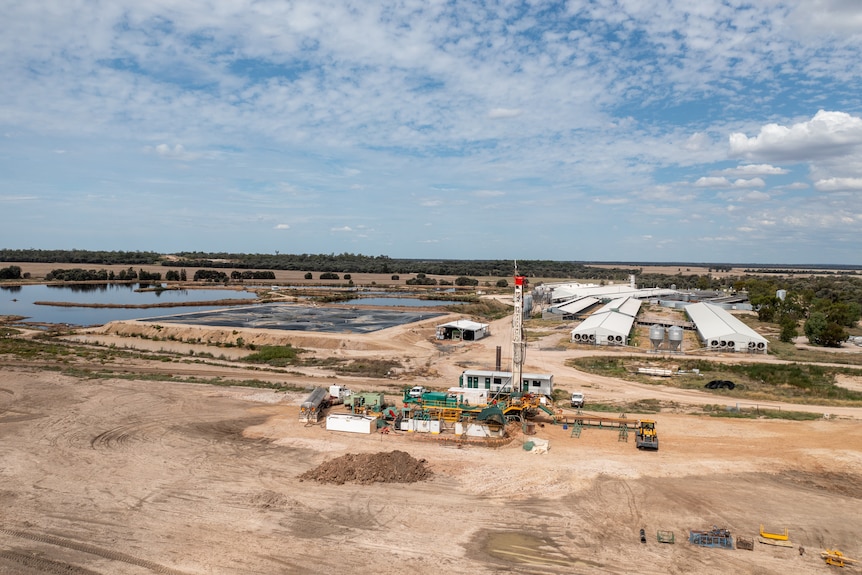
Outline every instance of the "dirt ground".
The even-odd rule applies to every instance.
[[[446,573],[773,574],[830,572],[818,552],[832,546],[862,560],[859,519],[862,515],[862,409],[787,405],[829,415],[813,421],[713,419],[670,412],[656,414],[661,450],[643,453],[612,431],[587,428],[578,438],[562,426],[539,420],[534,437],[515,430],[512,440],[497,448],[398,431],[362,435],[327,431],[324,425],[298,422],[298,405],[307,395],[146,379],[150,373],[288,381],[303,388],[340,382],[357,391],[380,389],[395,403],[394,389],[416,383],[435,388],[452,387],[465,367],[492,367],[497,346],[508,352],[511,319],[493,322],[490,337],[476,342],[434,342],[434,320],[366,335],[267,333],[259,337],[308,348],[320,356],[397,358],[405,368],[391,381],[337,376],[323,368],[265,372],[220,361],[171,363],[138,359],[122,363],[130,378],[102,379],[75,378],[17,360],[0,359],[0,574],[180,574],[373,573],[403,571],[418,575]],[[634,383],[581,373],[562,364],[578,352],[556,349],[552,338],[529,344],[527,371],[554,372],[558,387],[584,389],[589,399],[616,401],[653,397],[682,404],[718,403],[714,393]],[[770,531],[789,529],[793,549],[755,543],[754,551],[701,548],[687,543],[689,530],[721,527],[756,540],[761,523]],[[79,342],[167,347],[186,354],[190,344],[132,338],[115,324],[77,335]],[[338,472],[352,465],[380,470],[382,453],[413,470],[407,481],[352,480],[357,474]],[[523,449],[525,440],[547,439],[551,448],[544,455]],[[676,544],[657,543],[656,530],[674,531]],[[316,481],[321,469],[345,481]]]

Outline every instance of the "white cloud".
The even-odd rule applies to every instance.
[[[731,176],[753,176],[776,175],[780,175],[787,174],[789,171],[785,169],[773,166],[769,164],[746,164],[744,165],[740,165],[734,168],[728,168],[721,171],[721,173]]]
[[[738,199],[742,201],[751,202],[762,202],[770,199],[770,195],[764,192],[753,190],[746,193]]]
[[[687,139],[683,146],[686,150],[694,152],[707,149],[712,142],[707,134],[698,132]]]
[[[353,231],[351,227],[347,226],[342,226],[344,227],[335,227],[331,228],[331,231],[336,232],[351,232]]]
[[[290,229],[289,225],[284,223],[280,223],[280,224],[275,225],[273,229],[280,230],[285,230]]]
[[[593,199],[593,202],[598,204],[605,205],[619,205],[626,204],[630,201],[626,198],[616,197],[598,197]]]
[[[734,133],[729,136],[730,153],[735,156],[743,156],[749,158],[761,158],[776,161],[810,161],[844,156],[854,153],[862,143],[862,119],[843,112],[832,112],[820,110],[811,120],[794,124],[788,127],[777,124],[768,124],[762,127],[758,135],[750,138],[742,133]]]
[[[704,177],[699,178],[693,185],[696,187],[705,188],[728,188],[732,185],[728,179],[724,177]]]
[[[521,109],[494,108],[488,112],[488,117],[492,119],[502,119],[518,117],[524,113]]]
[[[814,185],[817,190],[822,192],[839,191],[862,191],[862,178],[830,178],[816,181]]]
[[[473,196],[481,198],[489,198],[503,196],[506,194],[502,191],[496,190],[479,190],[475,192],[474,191]]]
[[[754,178],[750,179],[738,179],[733,182],[733,188],[745,188],[764,187],[765,183],[763,179],[759,178]]]
[[[182,145],[177,144],[172,147],[170,145],[162,143],[155,146],[154,147],[150,146],[145,147],[145,151],[155,154],[162,158],[185,161],[192,161],[200,158],[202,154],[194,154],[187,151],[185,149]]]

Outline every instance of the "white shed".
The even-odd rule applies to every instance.
[[[601,313],[596,313],[588,317],[571,332],[571,341],[578,343],[586,343],[598,345],[623,345],[627,343],[635,318],[630,315],[612,310]]]
[[[717,306],[701,302],[685,306],[685,311],[695,325],[700,340],[707,349],[717,351],[734,352],[767,353],[768,347],[768,340],[725,310]]]
[[[488,329],[489,325],[463,319],[436,326],[436,338],[439,340],[458,340],[471,341],[483,338],[488,334]]]

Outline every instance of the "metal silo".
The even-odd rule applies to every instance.
[[[653,346],[653,351],[658,351],[664,339],[665,329],[662,325],[655,324],[650,327],[649,336],[651,342]]]
[[[682,327],[678,326],[671,326],[668,331],[668,336],[669,344],[671,351],[680,351],[682,344],[684,335],[684,331]]]

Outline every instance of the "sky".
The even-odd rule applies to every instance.
[[[0,248],[343,254],[428,259],[540,259],[570,261],[760,263],[862,265],[862,5],[858,0],[586,0],[556,1],[325,0],[0,0]]]

